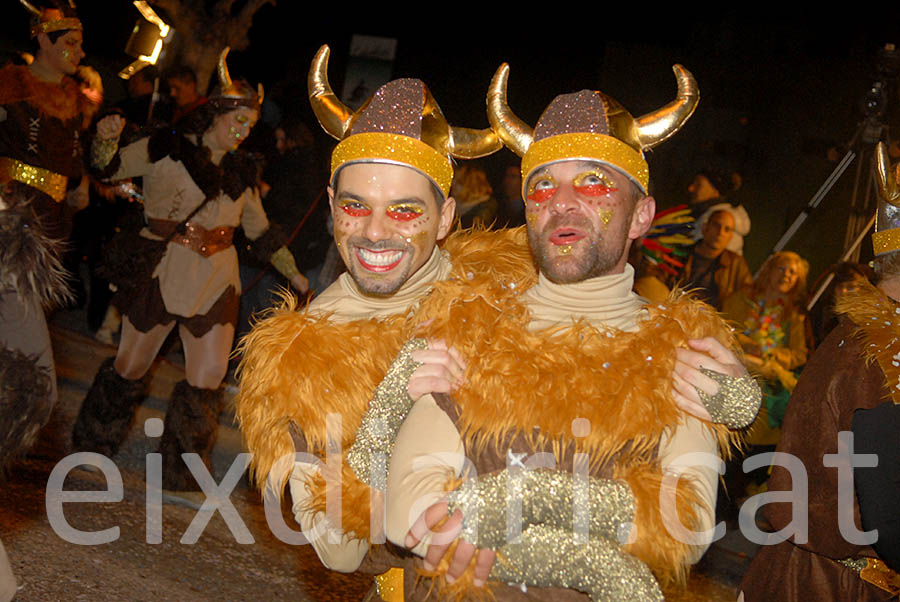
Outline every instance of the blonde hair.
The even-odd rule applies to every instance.
[[[765,261],[752,285],[752,297],[757,298],[764,296],[768,289],[772,274],[779,264],[785,261],[790,261],[795,264],[798,274],[797,281],[787,295],[791,307],[796,307],[801,304],[806,295],[807,281],[809,270],[809,263],[798,254],[790,251],[781,251],[773,254]]]

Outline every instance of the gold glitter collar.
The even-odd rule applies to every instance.
[[[578,160],[597,161],[613,167],[626,175],[646,193],[649,183],[649,168],[642,154],[623,142],[611,136],[595,133],[567,133],[535,141],[522,158],[521,169],[524,187],[531,172],[541,165],[570,160]]]

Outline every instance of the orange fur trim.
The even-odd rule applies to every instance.
[[[890,393],[890,397],[895,404],[900,403],[900,306],[879,289],[865,282],[855,291],[843,295],[836,305],[836,312],[845,314],[858,326],[854,334],[863,340],[863,356],[867,364],[876,361],[884,376],[885,387]]]
[[[690,544],[681,542],[668,531],[662,509],[664,504],[659,500],[664,476],[657,462],[651,462],[620,469],[615,477],[628,481],[635,498],[636,510],[635,524],[636,540],[624,546],[624,550],[642,560],[651,569],[662,588],[685,585],[689,570],[688,558],[691,550]],[[692,531],[697,528],[697,509],[705,507],[694,486],[683,478],[679,480],[675,494],[675,506],[680,524]]]
[[[415,317],[397,316],[385,319],[334,323],[322,316],[312,316],[298,309],[297,299],[288,294],[280,306],[264,316],[241,342],[238,351],[243,356],[238,373],[241,389],[236,399],[236,414],[248,449],[252,452],[251,471],[257,487],[263,489],[270,474],[274,477],[276,494],[280,497],[292,465],[277,466],[279,459],[291,455],[295,451],[287,428],[292,421],[304,432],[310,453],[322,455],[327,441],[326,416],[338,413],[341,417],[341,445],[344,452],[350,447],[372,394],[403,343],[414,335],[415,325],[433,316],[452,300],[462,299],[464,294],[495,303],[498,297],[509,296],[510,291],[528,289],[536,280],[524,228],[495,232],[476,230],[454,232],[443,247],[450,252],[453,267],[449,281],[437,284],[421,304]],[[365,502],[356,509],[360,519],[347,520],[353,524],[368,523],[368,495],[363,495],[364,485],[354,478],[342,480],[346,495]]]
[[[6,105],[21,102],[26,102],[36,107],[44,114],[64,121],[72,118],[82,113],[85,106],[84,98],[76,81],[70,77],[64,76],[62,82],[58,84],[44,81],[35,77],[26,66],[10,65],[0,70],[0,104]]]
[[[732,349],[735,345],[730,329],[709,306],[695,302],[689,296],[676,292],[662,306],[652,306],[638,333],[596,329],[584,320],[572,326],[534,332],[527,332],[528,312],[515,298],[458,298],[437,312],[427,330],[429,336],[445,339],[466,357],[479,359],[469,362],[466,375],[467,384],[453,395],[460,408],[460,429],[469,452],[477,455],[490,446],[497,452],[510,437],[520,434],[536,449],[552,450],[559,459],[568,445],[574,442],[579,453],[587,453],[596,467],[625,451],[632,457],[649,457],[664,430],[676,426],[682,413],[671,398],[671,380],[677,347],[687,347],[687,339],[714,336]],[[724,453],[740,439],[739,433],[711,424]],[[576,441],[571,434],[572,421],[578,417],[590,420],[590,434]]]
[[[347,533],[353,533],[356,538],[370,540],[372,526],[378,531],[383,531],[383,524],[372,525],[370,519],[372,489],[358,480],[353,471],[346,462],[341,462],[341,530]],[[326,512],[327,485],[326,478],[319,474],[314,474],[307,485],[312,495],[306,508],[315,512]]]

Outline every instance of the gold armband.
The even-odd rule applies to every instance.
[[[118,151],[118,137],[110,138],[101,138],[98,136],[93,139],[91,150],[91,163],[94,168],[101,170],[107,167]]]
[[[286,247],[282,246],[271,255],[270,262],[276,269],[280,273],[289,280],[300,273],[294,258],[292,254]]]
[[[713,422],[722,424],[733,429],[743,428],[751,424],[756,417],[761,404],[762,394],[759,386],[756,380],[748,374],[741,377],[735,377],[701,367],[700,371],[718,384],[718,392],[711,396],[701,389],[697,388],[698,395],[709,413]]]

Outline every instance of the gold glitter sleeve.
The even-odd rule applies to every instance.
[[[466,482],[449,496],[450,513],[460,508],[463,515],[462,537],[480,548],[496,549],[516,537],[521,529],[539,524],[568,530],[572,535],[580,531],[584,536],[626,539],[620,535],[627,535],[635,518],[635,501],[629,485],[625,481],[586,477],[557,470],[506,470],[484,476]]]
[[[292,278],[300,273],[292,253],[286,247],[282,246],[271,255],[269,261],[276,269],[281,274],[288,279]]]
[[[93,167],[99,170],[106,168],[118,151],[119,138],[103,138],[95,136],[92,143],[91,150],[91,162]]]
[[[381,491],[386,490],[386,474],[397,433],[414,402],[407,393],[408,382],[413,373],[422,363],[412,360],[411,352],[427,348],[427,339],[417,338],[409,341],[403,346],[370,400],[354,442],[348,451],[347,462],[361,482]]]
[[[518,586],[527,592],[527,586],[558,587],[578,590],[588,594],[593,602],[611,602],[625,600],[660,601],[664,599],[658,584],[647,566],[635,557],[624,553],[614,541],[604,538],[593,538],[586,542],[577,542],[571,531],[544,525],[534,525],[523,531],[521,539],[515,543],[506,544],[497,550],[497,559],[490,575],[491,579]]]
[[[748,373],[741,377],[735,377],[701,367],[700,371],[718,384],[718,392],[711,396],[701,389],[696,388],[701,400],[709,412],[713,422],[723,424],[729,428],[736,429],[743,428],[751,424],[756,417],[761,405],[762,395],[758,382]]]

